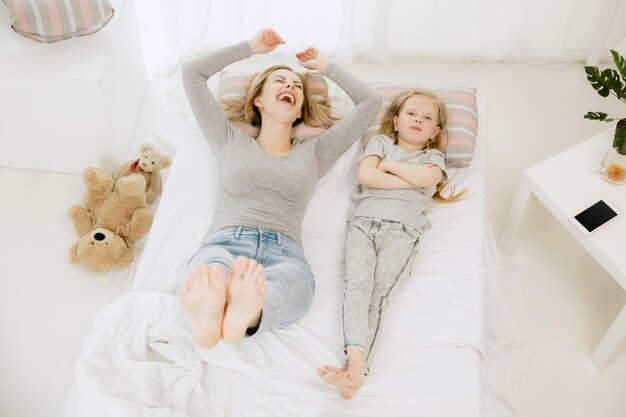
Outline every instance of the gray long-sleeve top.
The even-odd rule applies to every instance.
[[[325,74],[345,91],[355,104],[355,108],[333,126],[318,136],[293,140],[291,152],[281,157],[270,156],[257,144],[255,139],[244,133],[230,122],[221,109],[218,101],[211,93],[206,84],[207,79],[228,65],[252,55],[248,42],[244,41],[183,63],[182,72],[185,91],[195,117],[207,141],[220,160],[220,183],[215,217],[211,227],[211,232],[230,226],[258,227],[282,233],[301,244],[301,224],[308,203],[318,181],[332,165],[361,135],[375,115],[380,105],[380,97],[361,81],[334,63],[328,65]]]

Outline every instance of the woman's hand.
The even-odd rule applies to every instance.
[[[330,62],[330,58],[326,55],[314,47],[310,47],[300,52],[296,53],[296,57],[299,61],[300,65],[308,69],[316,70],[320,72],[324,73],[326,69]]]
[[[272,51],[277,48],[280,44],[284,44],[285,42],[280,36],[277,32],[272,29],[263,29],[257,33],[254,37],[248,40],[250,46],[253,54],[264,54]]]

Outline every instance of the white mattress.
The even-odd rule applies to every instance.
[[[208,367],[203,383],[208,398],[236,415],[341,415],[482,416],[482,382],[479,350],[483,332],[483,244],[485,205],[485,178],[484,159],[486,136],[485,117],[480,119],[479,146],[470,168],[450,170],[458,189],[468,188],[468,197],[455,204],[434,206],[430,215],[433,227],[423,237],[410,279],[393,299],[384,322],[378,349],[365,385],[353,402],[342,401],[334,389],[321,383],[314,369],[325,363],[342,365],[341,305],[344,268],[343,253],[346,230],[345,213],[350,192],[356,184],[356,160],[361,148],[357,142],[319,183],[303,221],[302,236],[305,252],[316,278],[316,292],[312,306],[303,319],[286,329],[271,332],[244,346],[238,355],[248,348],[264,353],[260,373],[253,378],[220,366],[219,358]],[[133,284],[134,289],[167,291],[184,270],[185,264],[206,237],[215,203],[217,178],[217,161],[196,126],[192,122],[177,151],[150,235]],[[486,115],[483,101],[478,115]]]
[[[146,415],[205,416],[408,416],[449,417],[512,416],[511,404],[522,369],[512,361],[519,351],[514,315],[501,313],[520,299],[516,278],[501,274],[495,279],[489,277],[484,255],[490,236],[485,204],[486,102],[479,96],[479,125],[478,146],[470,168],[453,169],[449,172],[458,189],[468,188],[468,196],[458,203],[434,206],[429,215],[433,227],[423,235],[410,278],[395,294],[384,319],[376,353],[366,383],[353,400],[342,400],[335,389],[322,383],[314,369],[326,362],[338,366],[343,363],[341,310],[344,271],[345,211],[356,180],[356,160],[361,147],[357,142],[319,182],[304,219],[302,230],[303,248],[316,278],[316,293],[311,308],[303,318],[291,326],[246,339],[235,347],[220,343],[215,349],[202,349],[193,344],[177,298],[168,294],[190,258],[206,237],[214,210],[218,170],[216,161],[183,100],[170,95],[156,135],[183,138],[178,145],[153,224],[137,269],[132,290],[100,312],[85,340],[76,364],[73,388],[64,411],[65,416]]]

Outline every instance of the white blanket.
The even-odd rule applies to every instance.
[[[201,385],[204,364],[214,363],[225,369],[231,369],[248,377],[256,377],[268,368],[268,358],[255,340],[247,340],[236,346],[221,344],[216,349],[202,349],[193,342],[177,297],[160,292],[148,291],[133,291],[122,296],[99,313],[82,345],[82,352],[75,366],[75,384],[71,396],[72,400],[66,414],[96,417],[101,416],[226,416],[226,412],[219,404],[209,402]]]
[[[127,294],[101,312],[96,319],[90,332],[83,343],[83,352],[76,364],[75,374],[77,382],[75,389],[78,415],[101,416],[137,416],[141,415],[186,416],[189,403],[195,395],[204,398],[200,384],[203,373],[202,359],[195,351],[185,327],[181,326],[182,318],[175,297],[157,293],[137,291]],[[208,416],[221,415],[210,409],[205,412]]]

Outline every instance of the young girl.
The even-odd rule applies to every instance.
[[[301,224],[305,210],[318,180],[363,132],[379,108],[380,98],[365,84],[332,62],[315,48],[308,48],[295,55],[302,66],[322,73],[338,84],[355,103],[355,108],[337,123],[331,115],[330,106],[313,102],[308,94],[306,79],[285,66],[272,66],[255,77],[241,106],[230,108],[224,113],[206,85],[207,79],[228,65],[252,55],[268,53],[284,42],[274,30],[266,28],[249,40],[214,52],[185,63],[182,68],[184,88],[195,117],[205,137],[220,160],[220,179],[216,213],[211,228],[211,234],[188,263],[185,282],[180,289],[180,299],[189,322],[194,340],[203,347],[212,347],[222,339],[228,343],[237,343],[244,337],[289,325],[304,315],[311,303],[315,286],[311,270],[304,256],[300,239]],[[291,137],[292,127],[302,122],[330,128],[316,137],[301,139]],[[230,120],[244,120],[261,128],[256,140],[233,125]]]
[[[324,383],[336,385],[344,398],[352,398],[364,383],[383,313],[392,293],[409,274],[421,234],[429,227],[425,212],[433,198],[439,201],[456,201],[460,194],[444,198],[439,194],[447,177],[441,136],[445,133],[446,119],[445,107],[434,94],[421,90],[403,92],[395,98],[384,115],[378,135],[371,138],[360,159],[358,171],[359,185],[352,197],[357,208],[348,216],[349,226],[346,244],[346,277],[343,309],[344,347],[347,357],[347,363],[340,369],[327,365],[317,370]]]

